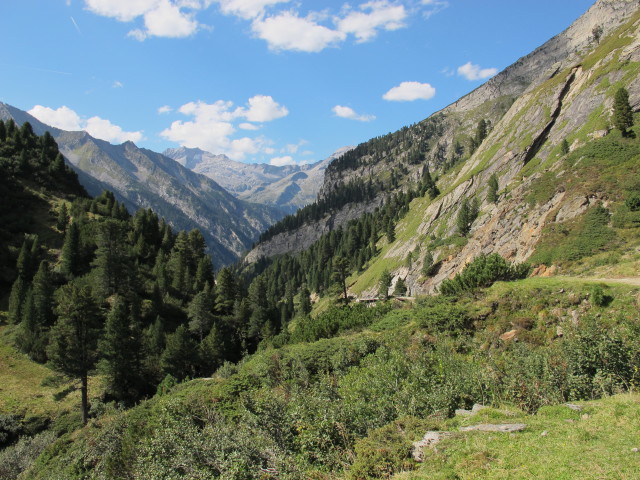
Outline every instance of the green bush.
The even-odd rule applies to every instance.
[[[477,257],[452,279],[448,279],[443,281],[440,287],[440,292],[444,295],[452,296],[471,291],[480,288],[485,288],[490,286],[497,281],[506,281],[524,278],[528,275],[531,267],[527,264],[521,264],[511,265],[503,258],[498,253],[488,255],[482,254]]]

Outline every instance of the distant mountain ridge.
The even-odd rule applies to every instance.
[[[326,159],[309,164],[280,166],[265,164],[250,164],[231,160],[225,155],[218,155],[195,148],[183,147],[165,150],[163,154],[195,172],[208,176],[237,198],[255,203],[276,206],[289,214],[315,200],[324,179],[324,172],[331,161],[354,147],[348,146],[340,149]]]
[[[162,154],[138,147],[130,141],[117,146],[95,138],[83,131],[69,132],[48,126],[26,112],[0,102],[0,120],[12,119],[19,124],[29,121],[37,135],[49,131],[58,143],[59,149],[78,173],[80,181],[90,194],[96,195],[105,189],[112,190],[118,200],[124,202],[129,209],[151,208],[177,229],[201,229],[217,267],[233,262],[254,242],[263,230],[283,216],[283,212],[277,208],[255,204],[237,199],[208,177],[194,172]]]

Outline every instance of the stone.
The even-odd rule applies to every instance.
[[[423,449],[426,447],[430,448],[435,449],[435,445],[445,438],[453,434],[450,432],[428,431],[421,440],[413,443],[412,457],[413,457],[415,461],[420,462],[424,461],[424,454]]]
[[[516,337],[518,330],[516,329],[512,329],[514,330],[511,330],[502,334],[499,338],[504,341],[506,341],[514,339]]]
[[[548,430],[547,432],[546,430],[542,432],[540,436],[544,436],[542,437],[548,436],[549,432],[548,434]]]
[[[470,426],[460,427],[460,431],[466,432],[467,431],[497,432],[507,433],[516,432],[524,430],[527,426],[526,424],[518,423],[516,424],[481,424]]]
[[[639,448],[635,447],[636,448],[632,448],[631,451],[634,453],[638,453],[640,450]]]
[[[564,335],[564,331],[562,327],[563,326],[558,325],[556,328],[556,336],[558,337],[562,337]]]
[[[568,403],[566,403],[563,405],[575,411],[581,411],[583,407],[575,404]]]
[[[590,415],[585,413],[586,414],[581,415],[581,419],[584,420],[589,419],[590,417]]]

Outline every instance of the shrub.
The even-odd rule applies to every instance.
[[[490,286],[497,281],[506,281],[524,278],[528,275],[530,268],[529,264],[521,264],[511,265],[503,258],[498,253],[487,255],[481,254],[452,279],[443,281],[440,287],[440,291],[443,295],[447,295],[451,296],[472,291],[478,288],[485,288]]]

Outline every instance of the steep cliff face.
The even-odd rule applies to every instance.
[[[391,245],[380,244],[382,251],[378,259],[351,287],[354,294],[372,294],[375,289],[374,272],[379,272],[383,266],[393,271],[396,278],[404,277],[413,293],[432,292],[442,280],[453,275],[479,253],[497,252],[511,260],[520,261],[530,258],[545,227],[550,223],[570,220],[598,201],[608,199],[605,191],[565,188],[573,174],[561,160],[560,144],[567,139],[572,151],[610,130],[609,120],[615,90],[623,85],[629,90],[631,106],[637,111],[640,100],[639,68],[640,1],[600,0],[570,27],[466,96],[420,123],[397,132],[386,142],[372,141],[353,150],[362,154],[355,158],[339,159],[327,169],[320,197],[326,196],[354,178],[384,178],[391,173],[400,177],[395,190],[409,189],[426,168],[438,176],[439,196],[433,200],[422,198],[414,200],[407,218],[398,225],[398,239]],[[387,187],[368,205],[349,205],[329,214],[316,225],[306,225],[294,232],[282,233],[259,245],[248,255],[247,260],[299,250],[327,231],[317,225],[339,227],[350,218],[344,212],[372,210],[395,189]],[[463,246],[439,245],[433,239],[446,239],[456,233],[456,217],[463,198],[477,198],[480,202],[480,214]],[[436,275],[426,279],[421,276],[421,261],[406,262],[407,253],[431,249],[440,267]],[[492,174],[497,174],[501,195],[497,206],[485,200],[488,181]],[[541,201],[531,202],[531,192],[550,180],[557,188]],[[478,146],[472,143],[476,127],[482,119],[489,125],[488,135]],[[597,26],[604,32],[599,42],[592,35]],[[421,154],[420,162],[410,161],[416,150]]]

